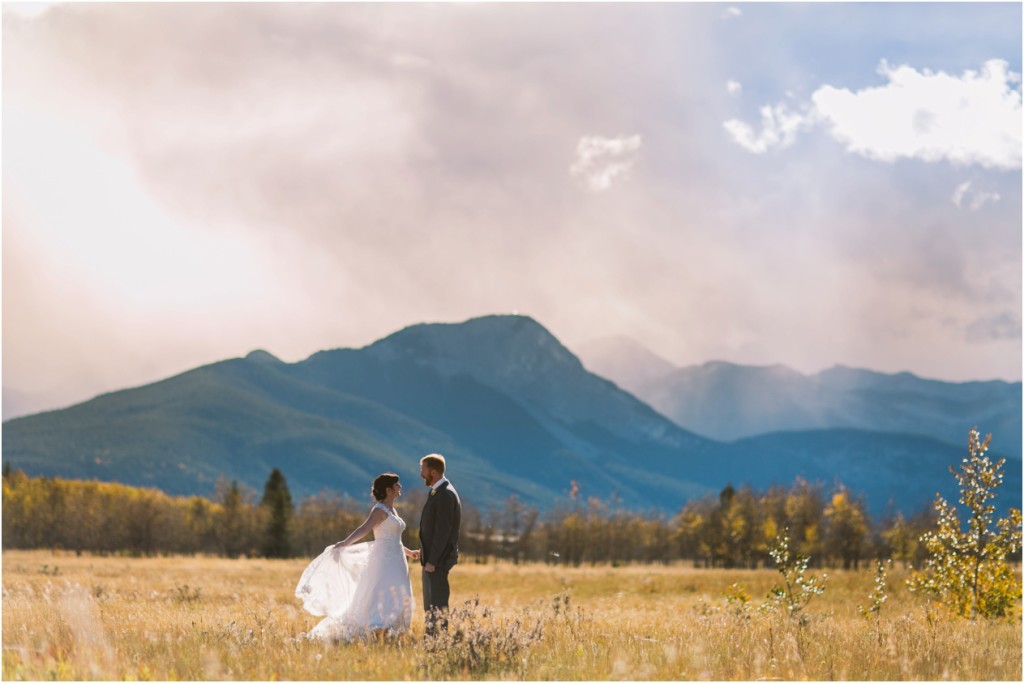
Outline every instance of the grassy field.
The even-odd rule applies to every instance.
[[[930,617],[925,602],[905,589],[901,570],[890,572],[888,598],[877,621],[865,619],[858,611],[872,589],[873,571],[830,573],[827,591],[810,602],[806,625],[756,610],[779,575],[772,571],[695,570],[687,566],[570,568],[500,564],[458,566],[452,575],[453,607],[458,605],[448,641],[432,647],[424,644],[418,608],[412,634],[332,647],[300,638],[319,619],[302,611],[292,592],[306,561],[232,560],[212,558],[101,558],[64,553],[8,551],[3,553],[3,679],[248,680],[423,680],[446,679],[607,680],[628,679],[1021,680],[1021,621],[975,622]],[[415,566],[412,584],[418,600],[418,570]],[[726,595],[750,595],[750,603]]]

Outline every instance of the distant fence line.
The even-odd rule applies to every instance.
[[[826,494],[822,486],[798,480],[789,487],[775,487],[763,492],[728,486],[718,495],[691,501],[672,516],[626,510],[619,501],[583,497],[576,486],[550,510],[542,512],[511,496],[498,507],[487,511],[465,504],[460,549],[463,562],[485,563],[497,559],[570,565],[691,562],[702,567],[755,568],[769,562],[767,551],[772,538],[786,528],[797,552],[811,556],[813,565],[852,568],[871,558],[888,558],[917,565],[926,553],[918,538],[935,523],[925,500],[918,515],[873,520],[860,497],[840,486]],[[211,554],[232,557],[262,555],[269,512],[257,500],[256,492],[225,481],[219,481],[215,497],[174,497],[159,491],[111,483],[31,477],[19,471],[5,471],[3,479],[3,548],[8,549],[57,548],[81,552],[136,555]],[[302,499],[290,513],[287,529],[290,555],[310,557],[347,534],[365,519],[370,503],[326,493]],[[405,545],[417,548],[418,517],[425,493],[417,490],[400,500],[397,508],[408,524]]]

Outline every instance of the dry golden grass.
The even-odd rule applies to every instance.
[[[432,652],[424,647],[418,609],[412,633],[398,639],[330,646],[297,638],[319,620],[301,610],[292,593],[305,562],[206,558],[104,558],[35,551],[3,552],[3,679],[309,680],[498,679],[557,680],[673,679],[1021,680],[1021,621],[1007,622],[928,620],[923,603],[904,588],[902,572],[891,572],[889,596],[876,623],[857,613],[872,588],[873,572],[835,572],[825,593],[810,604],[808,625],[801,627],[784,618],[761,615],[755,608],[779,576],[773,571],[696,570],[685,566],[571,568],[501,564],[459,566],[452,574],[453,605],[479,595],[473,652],[466,642]],[[753,597],[748,610],[724,598],[735,583]],[[540,626],[542,638],[531,641],[530,628]],[[417,567],[412,586],[418,595]]]

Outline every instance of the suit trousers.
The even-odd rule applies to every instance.
[[[449,569],[436,568],[434,572],[422,572],[423,603],[427,629],[427,634],[433,634],[436,630],[436,626],[439,619],[441,628],[447,629],[447,613],[450,594],[449,577]]]

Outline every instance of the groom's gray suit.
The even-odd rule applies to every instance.
[[[458,561],[458,541],[461,519],[461,501],[453,486],[445,480],[440,486],[430,491],[420,518],[420,542],[421,548],[420,561],[422,565],[432,564],[436,569],[432,572],[423,571],[423,599],[428,634],[434,634],[439,613],[443,628],[447,626],[444,614],[448,608],[450,592],[448,574]]]

